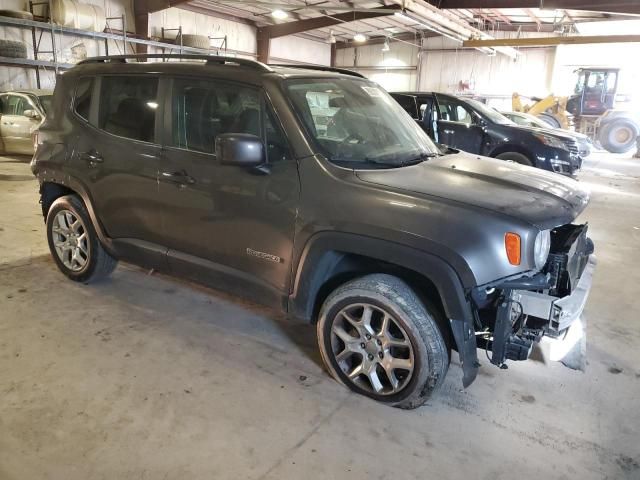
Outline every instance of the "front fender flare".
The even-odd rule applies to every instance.
[[[476,377],[478,367],[477,348],[473,323],[473,311],[460,279],[454,269],[445,261],[439,257],[404,245],[361,235],[337,232],[320,232],[311,237],[297,257],[294,266],[293,283],[288,303],[288,310],[291,315],[309,322],[313,321],[315,300],[327,276],[345,255],[352,254],[371,258],[402,267],[428,278],[435,286],[440,296],[446,315],[449,320],[463,370],[463,383],[465,387],[471,384]]]

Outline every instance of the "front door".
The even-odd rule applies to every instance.
[[[436,123],[439,142],[450,147],[472,153],[480,153],[484,132],[482,126],[478,124],[477,118],[473,111],[462,102],[452,97],[436,95],[437,105],[437,119]]]
[[[28,96],[20,94],[6,94],[0,96],[0,133],[5,152],[10,153],[30,155],[33,154],[33,133],[39,126],[42,120],[36,108],[31,102]],[[24,114],[32,112],[32,117]]]
[[[280,301],[288,289],[299,192],[297,164],[290,154],[284,134],[261,90],[253,87],[216,81],[176,78],[166,104],[165,138],[169,140],[165,146],[159,185],[164,215],[164,233],[169,249],[169,265],[176,273],[193,277],[200,281],[224,282],[224,286],[243,293],[255,286],[252,293],[269,303],[274,299]],[[215,137],[223,133],[248,133],[264,138],[268,165],[262,169],[220,165],[215,158]],[[234,279],[239,281],[234,289]]]

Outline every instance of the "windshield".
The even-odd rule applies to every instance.
[[[539,128],[547,128],[545,129],[553,128],[550,124],[532,115],[521,113],[519,114],[504,114],[508,117],[518,125],[538,127]]]
[[[47,114],[50,110],[52,99],[52,95],[45,95],[37,97],[40,103],[40,104],[44,110],[44,113]]]
[[[480,114],[485,117],[493,123],[503,125],[515,125],[514,122],[497,111],[480,102],[476,100],[471,99],[467,99],[466,102],[472,107]]]
[[[382,168],[397,167],[419,162],[441,154],[427,135],[393,98],[374,83],[362,80],[339,78],[299,79],[286,81],[286,86],[296,113],[311,137],[330,161],[352,168]]]

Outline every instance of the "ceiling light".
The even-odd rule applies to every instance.
[[[289,14],[285,11],[280,9],[276,9],[271,12],[271,16],[276,19],[281,20],[288,18]]]
[[[335,44],[337,40],[335,36],[332,29],[328,38],[328,42],[331,44]]]
[[[366,41],[367,39],[367,38],[364,34],[360,33],[358,33],[354,35],[353,40],[356,42],[361,43]]]
[[[383,45],[382,50],[382,52],[388,52],[390,49],[389,40],[390,39],[386,38]]]

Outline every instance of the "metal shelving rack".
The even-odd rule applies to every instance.
[[[108,40],[122,42],[125,55],[128,45],[143,45],[160,48],[163,52],[177,50],[182,53],[213,54],[219,55],[227,53],[227,37],[215,38],[222,41],[222,46],[203,49],[165,42],[137,38],[127,34],[125,27],[127,18],[123,17],[115,17],[107,19],[107,32],[96,32],[60,26],[53,23],[40,21],[0,16],[0,26],[12,27],[32,30],[32,36],[34,59],[4,57],[0,56],[0,65],[35,69],[37,87],[40,88],[40,68],[52,68],[57,74],[59,70],[71,68],[75,65],[57,61],[56,44],[56,34],[63,35],[68,35],[96,40],[105,40],[105,54],[109,55]],[[52,51],[42,51],[39,47],[44,33],[50,33],[52,40]],[[109,20],[121,19],[122,23],[122,32],[115,33],[108,24]],[[39,59],[38,54],[49,53],[54,57],[52,61]],[[31,10],[36,5],[49,3],[45,2],[30,3]]]

